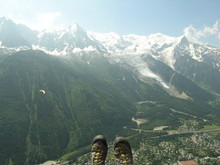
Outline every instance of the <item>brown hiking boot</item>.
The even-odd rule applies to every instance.
[[[102,135],[97,135],[93,140],[92,147],[92,151],[91,149],[92,155],[92,165],[105,165],[105,160],[107,155],[108,149],[106,140],[104,136]]]
[[[129,143],[125,138],[121,137],[117,137],[115,141],[114,150],[116,159],[118,160],[118,165],[133,165],[133,160],[131,148]]]

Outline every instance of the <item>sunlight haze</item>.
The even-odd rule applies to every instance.
[[[185,34],[190,35],[203,41],[208,42],[212,45],[220,47],[220,27],[219,23],[220,17],[220,1],[216,0],[187,0],[183,1],[179,0],[156,0],[152,1],[148,0],[108,0],[64,0],[66,1],[58,0],[34,0],[30,1],[26,0],[2,0],[0,3],[0,17],[4,16],[12,19],[18,23],[23,23],[34,29],[42,30],[43,29],[66,27],[77,23],[83,28],[88,31],[92,31],[104,33],[111,32],[115,32],[121,35],[129,34],[148,35],[156,33],[160,33],[176,37]]]

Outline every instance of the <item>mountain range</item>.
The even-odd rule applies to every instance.
[[[111,140],[117,135],[130,136],[137,133],[133,128],[153,129],[158,126],[165,125],[170,129],[174,129],[180,127],[180,119],[190,117],[175,113],[172,109],[198,117],[203,122],[214,122],[219,124],[220,108],[220,49],[200,42],[191,41],[187,36],[172,37],[161,34],[154,34],[147,36],[140,36],[132,34],[122,36],[113,32],[105,34],[85,31],[77,24],[66,28],[53,30],[35,31],[22,24],[16,24],[12,20],[2,17],[0,21],[0,141],[0,164],[9,164],[28,165],[40,163],[49,159],[56,159],[65,154],[75,151],[74,156],[86,152],[93,136],[97,134],[105,134]],[[136,121],[147,121],[140,124]]]

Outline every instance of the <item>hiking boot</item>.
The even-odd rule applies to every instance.
[[[131,147],[129,143],[125,138],[121,137],[117,137],[115,141],[114,148],[115,156],[118,162],[118,165],[133,165],[133,161]]]
[[[91,152],[92,152],[92,165],[105,165],[105,160],[107,155],[108,149],[106,140],[104,136],[102,135],[97,135],[93,140]]]

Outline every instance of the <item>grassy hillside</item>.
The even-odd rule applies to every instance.
[[[132,109],[131,104],[120,96],[120,94],[108,89],[108,85],[96,79],[91,70],[85,71],[81,64],[76,62],[66,64],[65,60],[50,56],[38,51],[27,51],[17,53],[10,56],[4,56],[1,58],[0,79],[0,107],[1,119],[0,123],[1,129],[1,164],[4,164],[6,160],[11,160],[20,164],[33,164],[36,160],[39,162],[51,158],[56,158],[61,154],[69,150],[75,149],[87,143],[95,134],[100,133],[112,134],[117,132],[130,121]],[[38,91],[44,90],[45,94]]]

